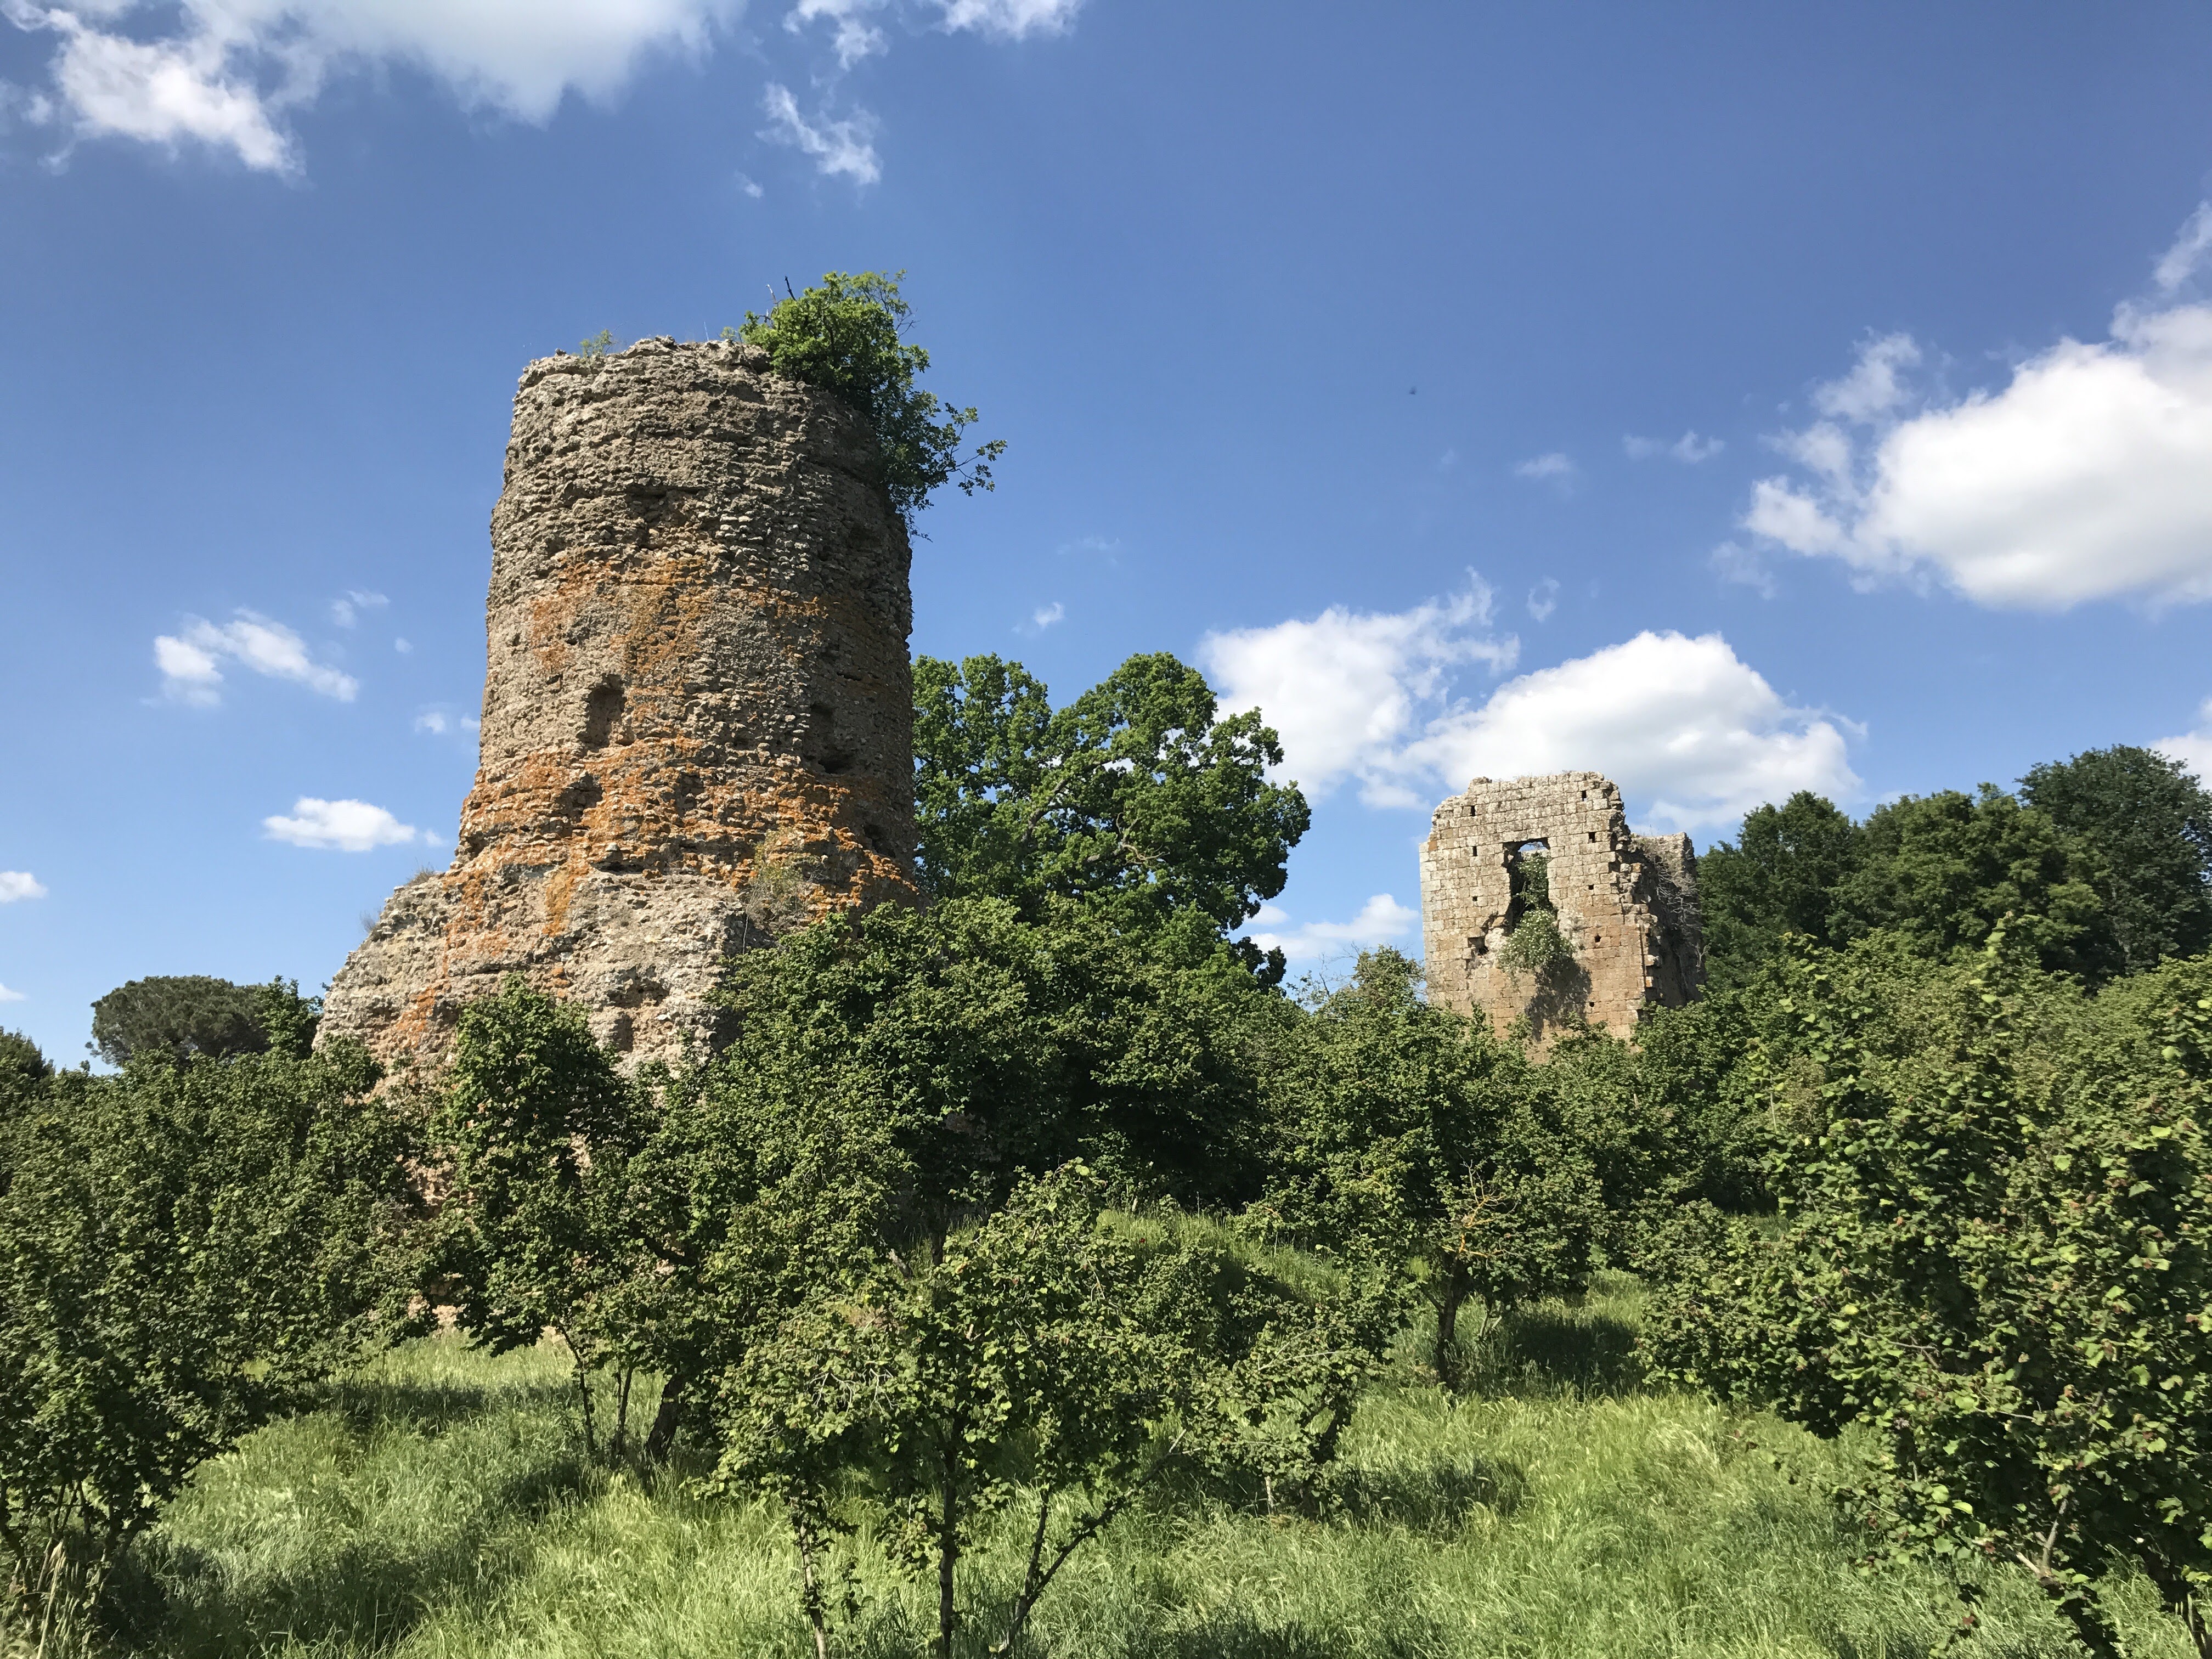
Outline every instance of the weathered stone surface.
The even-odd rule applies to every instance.
[[[710,991],[722,958],[830,908],[910,895],[913,849],[909,544],[881,486],[866,424],[830,394],[772,376],[754,347],[654,339],[599,360],[560,356],[531,363],[518,391],[503,491],[495,512],[480,763],[450,869],[403,885],[329,988],[322,1031],[359,1037],[387,1061],[444,1053],[462,1007],[514,972],[586,1006],[599,1037],[639,1059],[671,1059],[713,1036]]]
[[[1694,851],[1686,835],[1639,838],[1628,831],[1617,787],[1598,774],[1581,772],[1502,781],[1480,779],[1437,808],[1420,856],[1425,949],[1431,997],[1465,1013],[1482,1009],[1501,1032],[1525,1014],[1539,1040],[1577,1016],[1628,1036],[1647,1005],[1680,1006],[1699,994],[1703,981],[1701,929],[1697,906]],[[1525,848],[1547,854],[1552,903],[1575,958],[1541,978],[1509,974],[1496,957],[1526,908],[1516,888],[1516,862]]]

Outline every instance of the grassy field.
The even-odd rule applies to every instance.
[[[1948,1589],[1933,1577],[1858,1574],[1820,1488],[1842,1466],[1834,1449],[1765,1419],[1735,1419],[1699,1400],[1643,1389],[1631,1364],[1634,1288],[1615,1280],[1577,1309],[1551,1304],[1510,1320],[1485,1340],[1469,1393],[1449,1399],[1407,1362],[1367,1396],[1346,1445],[1352,1469],[1346,1513],[1326,1522],[1246,1510],[1186,1491],[1128,1518],[1071,1565],[1041,1606],[1027,1653],[1218,1659],[1441,1656],[1870,1656],[1925,1654],[1955,1616]],[[204,1470],[133,1565],[134,1650],[187,1656],[629,1656],[811,1655],[794,1602],[794,1560],[775,1515],[586,1464],[560,1357],[547,1351],[489,1359],[449,1339],[396,1352],[336,1390],[326,1410],[270,1428]],[[860,1609],[838,1650],[885,1658],[925,1651],[934,1608],[862,1541]],[[2071,1651],[2032,1591],[2008,1586],[1966,1653],[2013,1659]],[[986,1652],[1018,1557],[1011,1528],[973,1559],[963,1590],[976,1617],[968,1652]],[[2141,1655],[2180,1656],[2183,1647],[2141,1594],[2122,1608]]]

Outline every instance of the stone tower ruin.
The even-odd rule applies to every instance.
[[[453,862],[402,885],[328,989],[322,1033],[356,1036],[386,1062],[444,1054],[462,1008],[514,973],[585,1008],[599,1039],[640,1060],[672,1059],[712,1039],[715,1012],[706,1002],[724,957],[831,908],[910,895],[913,851],[909,550],[863,419],[830,393],[772,375],[758,348],[659,338],[602,357],[556,356],[531,363],[518,389],[502,492],[495,511],[479,770],[462,811]]]
[[[1637,836],[1628,830],[1617,787],[1596,773],[1576,772],[1503,781],[1480,778],[1436,808],[1420,862],[1426,974],[1431,998],[1462,1012],[1486,1012],[1501,1034],[1524,1015],[1539,1041],[1579,1018],[1626,1038],[1648,1006],[1680,1006],[1699,994],[1704,975],[1694,854],[1688,836]],[[1572,955],[1540,975],[1511,973],[1498,955],[1540,895],[1533,891],[1537,854],[1542,855],[1550,903]]]

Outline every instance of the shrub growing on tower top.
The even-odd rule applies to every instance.
[[[963,458],[962,438],[978,416],[975,407],[952,408],[915,383],[931,362],[927,350],[902,339],[912,313],[898,287],[904,272],[832,272],[818,285],[776,302],[764,317],[749,311],[742,325],[724,334],[767,350],[775,374],[833,392],[868,417],[880,447],[889,497],[908,530],[936,488],[953,482],[965,493],[994,489],[989,464],[1004,453],[1004,441],[987,441]]]

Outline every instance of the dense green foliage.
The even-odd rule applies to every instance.
[[[403,1123],[366,1097],[375,1071],[357,1048],[309,1060],[272,1052],[230,1060],[139,1060],[116,1079],[64,1072],[45,1084],[0,1126],[0,1532],[18,1592],[38,1580],[52,1550],[71,1571],[98,1575],[199,1464],[270,1418],[296,1407],[373,1334],[401,1327],[387,1294],[414,1196],[401,1163],[409,1142]]]
[[[1835,930],[1842,940],[1886,930],[1930,958],[1978,950],[2008,917],[2014,939],[2046,968],[2100,979],[2123,966],[2098,890],[2106,866],[2094,848],[2040,812],[1988,785],[1972,798],[1954,790],[1902,799],[1878,807],[1860,829],[1860,861],[1838,888]]]
[[[1154,927],[1176,915],[1195,914],[1222,931],[1236,927],[1283,889],[1288,854],[1309,826],[1310,809],[1296,786],[1270,783],[1266,772],[1283,760],[1276,734],[1252,711],[1218,718],[1215,697],[1200,674],[1164,653],[1132,657],[1103,682],[1055,712],[1045,687],[1018,665],[989,655],[956,665],[925,657],[916,660],[915,744],[920,876],[936,897],[992,896],[1012,901],[1034,917],[1051,897],[1079,900],[1106,911],[1121,928]]]
[[[997,1651],[1010,1650],[1060,1570],[1178,1462],[1310,1483],[1333,1462],[1359,1384],[1376,1369],[1391,1310],[1356,1287],[1314,1297],[1207,1242],[1151,1238],[1106,1218],[1095,1178],[1073,1164],[1017,1186],[1004,1206],[913,1263],[889,1252],[831,1295],[799,1310],[732,1373],[724,1389],[722,1482],[779,1499],[790,1516],[817,1650],[826,1653],[830,1603],[823,1571],[825,1543],[857,1525],[840,1514],[863,1492],[880,1506],[889,1553],[936,1589],[938,1653],[949,1659],[962,1619],[957,1570],[991,1516],[1018,1501],[1035,1508],[1028,1555]]]
[[[1256,713],[1221,718],[1202,678],[1164,654],[1137,658],[1062,710],[1019,665],[988,657],[917,665],[916,793],[927,905],[830,915],[728,964],[716,1054],[628,1075],[574,1009],[517,981],[465,1012],[442,1073],[376,1094],[374,1067],[341,1043],[313,1056],[318,1006],[284,981],[137,981],[101,1001],[100,1032],[123,1074],[54,1073],[28,1043],[0,1042],[0,1513],[17,1595],[123,1557],[175,1598],[167,1613],[125,1595],[103,1614],[183,1625],[222,1600],[149,1528],[210,1457],[319,1396],[360,1419],[362,1347],[447,1312],[481,1369],[562,1358],[577,1448],[524,1454],[557,1490],[663,1512],[794,1563],[798,1595],[757,1628],[829,1651],[1197,1650],[1146,1612],[1119,1649],[1063,1608],[1097,1606],[1102,1561],[1134,1607],[1164,1576],[1162,1540],[1266,1525],[1285,1540],[1358,1540],[1403,1570],[1416,1536],[1499,1546],[1539,1468],[1387,1482],[1370,1459],[1374,1421],[1464,1421],[1528,1385],[1522,1334],[1551,1328],[1580,1388],[1698,1446],[1693,1484],[1735,1480],[1709,1407],[1640,1392],[1628,1328],[1570,1309],[1649,1286],[1648,1374],[1759,1411],[1840,1521],[1796,1522],[1825,1572],[1858,1555],[1914,1601],[1879,1634],[1925,1648],[1963,1595],[2021,1652],[2048,1650],[2053,1632],[2106,1655],[2158,1628],[2204,1653],[2212,1565],[2212,1170],[2201,1127],[2212,1075],[2212,957],[2176,957],[2202,931],[2203,792],[2167,763],[2117,749],[2032,772],[2024,792],[1907,797],[1856,823],[1813,795],[1758,811],[1704,862],[1713,994],[1620,1037],[1565,1016],[1505,1032],[1427,1003],[1415,963],[1385,949],[1293,998],[1237,927],[1278,890],[1308,811]],[[1515,862],[1513,962],[1539,982],[1572,959],[1538,850]],[[1306,1630],[1249,1621],[1243,1650],[1366,1651],[1334,1613]],[[1473,1627],[1372,1600],[1368,1619],[1456,1652]],[[283,1621],[206,1626],[242,1651]],[[1480,1650],[1588,1646],[1509,1630]],[[635,1387],[659,1394],[649,1434],[629,1435]],[[876,325],[834,309],[788,331]]]
[[[447,1161],[434,1255],[461,1323],[496,1352],[537,1342],[545,1330],[556,1332],[574,1362],[587,1454],[594,1449],[595,1435],[586,1378],[611,1355],[628,1356],[631,1328],[624,1297],[648,1267],[629,1220],[627,1164],[636,1146],[633,1087],[616,1072],[612,1056],[593,1041],[579,1011],[530,988],[519,976],[463,1013],[434,1138]]]
[[[975,409],[948,406],[915,381],[931,363],[927,350],[903,339],[912,313],[898,286],[904,274],[832,272],[817,285],[774,303],[765,317],[748,311],[743,325],[725,333],[767,350],[775,374],[835,392],[867,418],[881,451],[884,483],[892,503],[909,531],[932,493],[949,481],[966,493],[994,489],[989,465],[1005,453],[1004,441],[988,441],[963,456],[963,435],[978,417]]]
[[[2033,767],[2021,781],[2021,798],[2063,829],[2088,841],[2102,854],[2106,872],[2100,890],[2128,970],[2144,971],[2166,958],[2197,956],[2212,948],[2212,794],[2179,763],[2141,747],[2117,746]]]
[[[1826,799],[1801,790],[1781,806],[1762,805],[1745,816],[1736,842],[1714,845],[1698,860],[1698,878],[1710,990],[1734,990],[1776,954],[1785,934],[1797,934],[1822,945],[1837,942],[1831,922],[1838,890],[1860,863],[1858,828]]]
[[[196,1054],[217,1059],[271,1049],[299,1058],[312,1046],[319,1004],[298,995],[296,982],[276,979],[264,986],[245,986],[205,975],[152,977],[130,981],[94,1002],[93,1043],[102,1060],[120,1068],[135,1058],[180,1061]]]
[[[2212,963],[2193,962],[2162,975],[2154,994],[2104,1010],[2028,965],[1996,938],[1974,966],[1930,969],[1891,955],[1804,953],[1786,972],[1777,1076],[1791,1134],[1773,1172],[1785,1224],[1773,1235],[1741,1223],[1709,1239],[1709,1254],[1663,1289],[1649,1340],[1662,1368],[1836,1436],[1854,1429],[1867,1436],[1858,1477],[1838,1491],[1847,1512],[1880,1550],[1940,1562],[1968,1584],[2024,1570],[2097,1653],[2119,1652],[2103,1592],[2119,1562],[2142,1571],[2203,1651],[2212,1647],[2203,1608],[2212,1560],[2212,1157],[2201,1127],[2212,1039]]]

